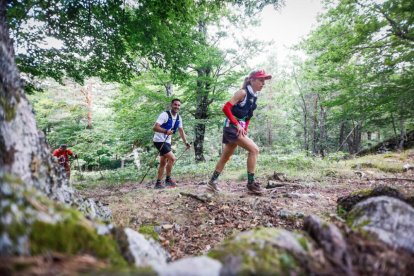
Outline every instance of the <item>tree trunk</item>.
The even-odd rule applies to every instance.
[[[211,84],[210,77],[212,69],[206,61],[205,65],[200,66],[200,68],[196,69],[197,73],[196,103],[196,109],[195,116],[196,122],[194,127],[195,137],[194,144],[195,158],[196,162],[201,162],[206,160],[203,154],[204,150],[204,143],[205,131],[206,127],[205,124],[208,118],[209,95],[211,88]],[[207,30],[205,22],[201,21],[199,24],[199,33],[206,41],[207,37]]]
[[[173,93],[173,84],[170,82],[165,85],[166,95],[167,97],[171,97]]]
[[[357,125],[354,132],[354,153],[358,153],[360,149],[361,145],[362,129],[362,124],[359,122],[357,122]]]
[[[24,93],[20,76],[14,58],[13,46],[9,36],[6,17],[6,0],[0,0],[0,188],[0,199],[4,205],[0,217],[0,221],[5,222],[9,225],[20,225],[25,227],[9,236],[7,227],[0,227],[0,255],[30,255],[29,239],[32,223],[37,216],[52,217],[59,213],[51,209],[41,210],[46,207],[38,203],[38,198],[43,194],[54,200],[78,207],[92,218],[99,217],[103,220],[108,220],[111,216],[110,211],[106,206],[98,207],[94,201],[90,202],[75,195],[73,190],[69,185],[63,168],[53,161],[50,148],[43,133],[37,129],[34,112]],[[85,206],[81,206],[85,201],[93,212],[88,211]],[[16,206],[15,211],[7,206]]]
[[[391,119],[393,120],[391,120],[393,128],[394,134],[396,137],[398,135],[397,130],[395,123],[395,119],[393,114],[391,114]]]
[[[87,127],[88,129],[92,129],[93,125],[92,124],[92,107],[93,102],[92,91],[93,86],[92,84],[88,84],[87,86],[81,88],[80,92],[84,95],[87,109]]]
[[[205,132],[205,123],[208,118],[208,111],[209,101],[208,97],[210,88],[210,84],[208,80],[211,71],[210,68],[202,68],[197,70],[198,75],[196,95],[196,110],[195,115],[196,123],[194,127],[195,135],[194,147],[195,153],[195,160],[198,162],[205,161],[205,158],[203,154],[204,150],[203,151]]]
[[[66,179],[62,175],[57,174],[51,158],[50,149],[47,144],[43,133],[37,129],[36,123],[33,110],[24,93],[22,86],[22,82],[14,60],[14,54],[12,42],[9,37],[9,31],[7,26],[6,13],[6,0],[0,0],[0,7],[0,90],[0,178],[2,185],[12,184],[10,179],[19,179],[28,186],[35,187],[50,195],[54,189],[59,188]]]
[[[273,136],[272,129],[273,131],[272,123],[271,121],[267,119],[267,134],[268,146],[271,146],[273,142]]]
[[[306,102],[304,97],[301,93],[300,95],[302,102],[303,120],[303,132],[304,130],[303,137],[303,146],[307,154],[308,154],[309,149],[308,134],[308,123],[307,125],[308,119],[308,114]]]
[[[326,147],[327,141],[326,136],[327,138],[326,131],[325,123],[326,121],[326,111],[323,106],[320,106],[320,112],[319,131],[320,135],[319,144],[319,152],[322,157],[325,157],[326,153]]]
[[[400,135],[400,139],[398,148],[399,150],[403,150],[404,148],[404,143],[406,139],[405,121],[403,117],[404,116],[401,116],[399,121]]]
[[[308,111],[306,101],[303,92],[296,75],[295,68],[293,68],[295,82],[298,88],[300,93],[300,97],[302,102],[303,120],[303,132],[304,130],[303,137],[303,148],[305,149],[306,153],[307,156],[309,151],[309,146],[308,127]]]
[[[319,96],[315,94],[313,110],[312,130],[312,152],[315,156],[316,155],[318,154],[319,144],[318,125],[318,102]]]
[[[357,154],[360,148],[362,133],[361,131],[362,129],[361,123],[357,122],[355,126],[355,122],[353,123],[354,127],[352,133],[353,134],[349,136],[347,140],[349,148],[349,152],[352,154]]]
[[[345,139],[346,124],[345,122],[341,122],[340,126],[339,137],[339,144],[338,151],[342,151],[343,149],[343,147]]]

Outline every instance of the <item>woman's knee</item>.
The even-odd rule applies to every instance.
[[[254,144],[249,150],[249,152],[250,154],[259,155],[259,153],[260,151],[258,146]]]
[[[221,159],[221,161],[224,165],[225,164],[230,160],[231,156],[232,155],[223,155]]]

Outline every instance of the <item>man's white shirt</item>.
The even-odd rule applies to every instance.
[[[157,132],[156,131],[153,138],[153,142],[164,142],[171,144],[171,135],[166,139],[167,135],[163,133]],[[156,121],[160,126],[167,122],[169,118],[169,117],[166,111],[164,111],[159,115],[157,120]],[[172,120],[172,127],[170,128],[173,128],[177,119],[178,114],[177,114],[174,116],[171,112]],[[182,119],[181,119],[179,123],[178,129],[179,128],[183,128]]]

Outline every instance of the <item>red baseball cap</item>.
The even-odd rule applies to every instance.
[[[265,78],[263,79],[268,80],[272,78],[272,76],[268,74],[267,75],[263,69],[260,70],[254,71],[250,74],[251,79],[252,78]]]

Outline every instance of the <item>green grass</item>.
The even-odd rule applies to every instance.
[[[409,155],[409,152],[397,153],[390,153],[379,155],[372,155],[346,160],[339,160],[340,155],[336,154],[323,158],[307,156],[303,153],[283,154],[275,152],[260,153],[257,163],[256,176],[260,178],[265,178],[272,175],[275,172],[280,173],[284,173],[288,179],[296,179],[302,181],[323,181],[332,177],[354,177],[355,170],[368,170],[381,173],[398,173],[403,171],[402,165]],[[102,185],[113,186],[128,182],[132,182],[136,183],[141,181],[143,175],[147,172],[149,167],[144,166],[139,170],[131,165],[122,169],[101,171],[99,172],[83,172],[81,175],[74,170],[72,182],[78,189],[87,189]],[[189,154],[180,159],[174,167],[173,172],[173,177],[177,179],[185,179],[199,181],[207,181],[214,170],[219,157],[217,156],[208,161],[196,163],[193,155]],[[220,180],[236,180],[240,181],[246,179],[246,169],[247,153],[241,150],[238,154],[233,155],[220,176]],[[157,166],[151,168],[145,178],[144,183],[156,179]]]

